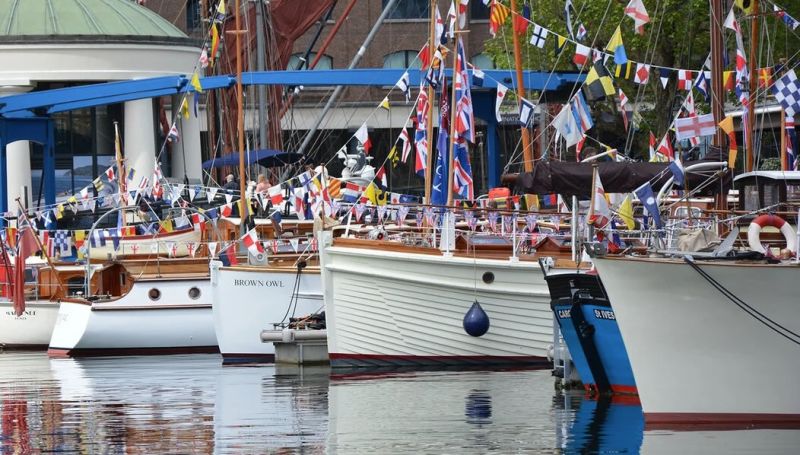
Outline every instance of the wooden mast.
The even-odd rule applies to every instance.
[[[425,178],[424,185],[425,190],[424,197],[424,203],[429,204],[431,200],[431,184],[432,172],[433,142],[432,138],[433,132],[433,106],[435,94],[432,85],[429,83],[426,89],[428,102],[425,116],[427,117],[426,130],[426,135],[428,143],[428,150],[426,160]],[[436,13],[438,6],[436,0],[431,0],[430,6],[429,43],[429,60],[431,67],[433,64],[433,58],[437,49],[435,45],[436,41]],[[440,61],[440,65],[445,63]]]
[[[242,81],[242,60],[241,37],[240,0],[235,0],[235,7],[236,47],[236,84],[237,106],[237,128],[239,155],[240,201],[240,208],[241,230],[245,228],[244,220],[247,216],[247,205],[245,201],[245,190],[246,186],[245,163],[244,134],[243,98]]]
[[[114,121],[115,139],[115,157],[117,168],[118,191],[121,201],[123,197],[127,200],[127,193],[125,182],[126,182],[126,175],[127,170],[123,167],[124,160],[122,156],[122,148],[118,122]],[[123,210],[123,214],[121,218],[121,222],[124,227],[126,224],[126,218]],[[123,196],[124,193],[126,196]]]
[[[711,0],[710,19],[711,63],[711,107],[715,122],[720,123],[724,118],[724,102],[725,94],[723,90],[723,71],[724,69],[722,51],[723,47],[722,35],[723,13],[722,0]],[[727,137],[720,127],[716,129],[712,144],[715,146],[722,148]],[[715,203],[716,209],[721,210],[726,209],[727,203],[726,191],[716,196]]]
[[[522,100],[525,96],[525,89],[523,77],[521,58],[521,51],[519,39],[519,35],[514,31],[512,25],[512,32],[515,64],[517,84],[518,106],[521,107]],[[525,172],[532,172],[534,163],[532,155],[530,132],[527,125],[522,125],[523,164]],[[516,0],[511,0],[510,5],[512,16],[512,20],[518,13]]]
[[[753,170],[754,158],[754,150],[755,108],[757,83],[759,76],[757,71],[758,30],[758,26],[759,4],[758,0],[752,0],[750,53],[749,70],[750,77],[749,84],[749,100],[747,108],[748,112],[748,124],[745,126],[748,130],[745,155],[745,172],[749,172]]]

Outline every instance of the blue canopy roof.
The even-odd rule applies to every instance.
[[[245,156],[245,165],[258,164],[267,167],[275,167],[293,163],[299,160],[302,156],[301,154],[267,149],[249,151]],[[239,153],[235,152],[203,162],[202,167],[206,169],[216,168],[226,166],[239,166]]]

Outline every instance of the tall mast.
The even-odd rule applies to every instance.
[[[247,216],[247,205],[245,202],[245,190],[246,186],[245,163],[244,134],[243,98],[242,83],[242,60],[241,39],[240,0],[235,0],[235,7],[236,47],[236,77],[237,113],[237,125],[239,156],[240,200],[240,210],[241,226],[243,230],[245,225],[244,220]]]
[[[519,39],[519,35],[514,31],[512,25],[512,31],[515,63],[517,84],[518,106],[521,107],[522,100],[525,96],[525,89],[523,77],[521,58],[521,52]],[[527,125],[522,125],[522,136],[524,167],[524,172],[532,172],[534,163],[532,155],[530,133]],[[512,19],[518,13],[516,0],[510,0],[510,6],[512,14]]]
[[[425,190],[424,203],[430,203],[431,197],[431,180],[433,157],[433,142],[432,138],[433,132],[433,121],[432,117],[433,113],[434,93],[433,86],[429,83],[426,89],[428,102],[425,115],[427,119],[426,130],[426,135],[428,143],[428,151],[426,159],[426,164],[424,186]],[[435,30],[436,13],[438,6],[436,0],[431,0],[430,5],[429,42],[429,60],[431,67],[433,64],[433,57],[436,51],[435,46],[436,41]],[[439,63],[443,65],[444,61]]]
[[[751,31],[749,71],[750,76],[749,85],[749,100],[747,108],[748,112],[748,124],[745,126],[748,130],[745,157],[745,172],[749,172],[753,170],[754,156],[754,139],[755,117],[754,113],[758,75],[757,70],[758,28],[759,4],[758,0],[752,0]]]
[[[118,122],[114,121],[115,139],[115,157],[117,168],[118,192],[120,196],[127,193],[125,185],[126,177],[126,170],[123,165],[124,162],[122,154],[122,148]],[[121,219],[123,226],[127,223],[123,211],[123,215]]]
[[[724,108],[723,104],[724,100],[723,83],[722,32],[723,15],[722,6],[722,0],[711,0],[710,40],[711,42],[711,87],[712,95],[711,102],[712,113],[716,122],[721,122],[724,118]],[[726,137],[724,131],[718,127],[713,138],[713,145],[722,147]]]

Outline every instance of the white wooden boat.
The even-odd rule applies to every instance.
[[[207,267],[204,258],[189,262],[186,267],[189,271],[181,272],[178,266],[162,259],[159,263],[142,261],[140,271],[135,262],[107,266],[92,275],[93,299],[65,299],[61,301],[57,320],[49,345],[48,353],[53,356],[182,353],[187,352],[218,352],[211,311],[208,274],[196,271],[200,267]],[[163,274],[145,273],[152,268],[160,268]]]
[[[503,254],[478,258],[448,255],[431,248],[407,247],[395,242],[336,238],[332,245],[324,247],[321,257],[327,321],[329,356],[333,367],[429,365],[547,364],[547,351],[552,342],[553,326],[549,292],[539,264],[534,260],[514,260]],[[463,328],[463,318],[476,299],[490,318],[489,332],[480,337],[471,337]]]
[[[800,346],[765,326],[730,300],[699,272],[681,259],[653,258],[600,258],[594,260],[614,308],[635,376],[646,424],[650,427],[708,424],[739,426],[800,426],[800,397],[795,387],[800,373]],[[800,308],[798,304],[797,283],[800,279],[800,265],[792,263],[777,264],[698,261],[697,266],[730,293],[793,332],[800,333]]]
[[[273,324],[288,323],[290,316],[302,316],[324,310],[319,268],[315,261],[303,260],[304,266],[298,271],[298,263],[301,259],[296,255],[289,255],[280,260],[276,257],[271,258],[271,263],[262,265],[238,265],[224,268],[221,262],[215,261],[211,263],[211,298],[216,336],[224,363],[274,362],[274,344],[262,342],[260,336],[262,330],[274,328]]]

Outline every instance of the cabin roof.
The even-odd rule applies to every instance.
[[[775,180],[800,181],[800,171],[755,171],[751,172],[745,173],[736,176],[734,179],[735,182],[757,178],[763,178]]]

